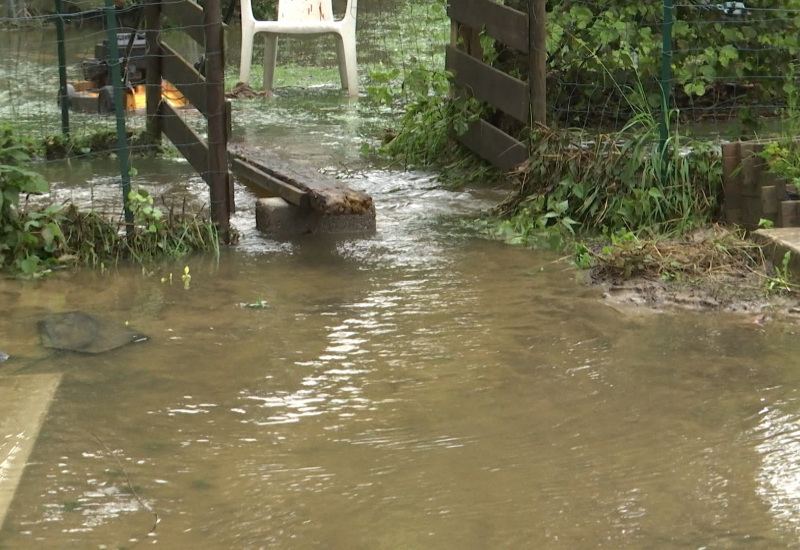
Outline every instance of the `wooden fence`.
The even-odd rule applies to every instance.
[[[451,42],[446,51],[446,69],[453,73],[457,93],[471,95],[515,120],[524,127],[545,123],[546,97],[546,57],[545,0],[527,0],[528,13],[488,0],[448,0],[448,14],[451,20]],[[487,120],[481,119],[471,123],[467,131],[458,137],[459,141],[474,152],[501,169],[510,169],[529,158],[529,146]],[[480,39],[483,33],[498,43],[527,56],[527,82],[515,77],[486,63]]]
[[[207,183],[210,189],[210,208],[212,220],[216,223],[223,239],[227,241],[230,228],[230,216],[234,208],[232,179],[229,174],[227,144],[231,126],[230,104],[224,97],[224,44],[220,0],[206,0],[204,9],[191,0],[146,0],[145,14],[148,55],[147,82],[147,116],[148,132],[153,139],[158,140],[163,132]],[[205,50],[200,71],[161,39],[162,17],[170,19],[173,24],[184,31]],[[198,135],[169,103],[162,101],[162,79],[171,82],[208,121],[207,140]]]

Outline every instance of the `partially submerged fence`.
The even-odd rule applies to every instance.
[[[222,14],[219,0],[206,0],[204,8],[189,0],[147,0],[145,6],[148,55],[147,86],[147,110],[148,132],[153,139],[159,139],[162,131],[172,142],[209,185],[211,217],[218,226],[222,235],[227,236],[230,226],[230,216],[234,208],[232,183],[228,168],[227,146],[231,125],[231,107],[224,95],[224,46]],[[177,88],[203,116],[207,122],[207,139],[202,138],[170,103],[162,100],[162,80],[166,80]],[[172,47],[161,39],[162,17],[166,17],[175,25],[184,31],[205,50],[196,66],[185,59]]]
[[[115,113],[117,144],[125,218],[128,229],[132,228],[133,216],[128,206],[130,187],[129,143],[125,112],[146,106],[148,142],[159,143],[163,132],[210,187],[210,212],[223,240],[227,240],[230,228],[230,216],[233,210],[233,185],[228,169],[227,146],[231,125],[231,108],[224,95],[224,42],[220,0],[207,0],[205,9],[191,0],[146,0],[143,17],[135,17],[134,26],[120,33],[117,9],[112,0],[106,0],[106,9],[99,12],[104,16],[107,39],[95,48],[97,57],[83,63],[84,80],[68,84],[67,79],[64,42],[64,15],[61,0],[55,0],[59,61],[59,100],[61,107],[62,131],[67,138],[71,135],[69,107],[79,107],[83,112],[102,114]],[[162,39],[162,21],[166,17],[172,27],[183,30],[203,51],[199,62],[192,64]],[[201,137],[177,109],[189,103],[207,120],[207,138]],[[146,45],[138,34],[143,26]],[[144,101],[138,96],[143,87],[146,91]]]
[[[452,22],[451,44],[447,46],[446,67],[452,73],[458,93],[467,93],[485,102],[492,109],[497,109],[526,127],[536,123],[544,124],[546,120],[546,53],[545,0],[529,0],[527,13],[487,0],[449,0],[448,14]],[[528,158],[529,146],[503,128],[483,117],[470,123],[467,131],[456,138],[474,152],[502,169],[510,169]],[[525,80],[485,63],[485,54],[481,39],[482,34],[488,36],[504,47],[510,48],[527,56],[527,74]]]
[[[544,3],[534,0],[448,0],[448,13],[453,25],[453,36],[447,52],[447,68],[453,72],[459,93],[472,95],[485,102],[488,114],[458,139],[498,166],[506,168],[525,157],[525,142],[519,140],[525,129],[545,119],[536,109],[545,96],[548,124],[582,129],[587,132],[609,133],[625,127],[634,118],[651,123],[662,143],[679,132],[714,139],[738,139],[744,135],[773,135],[781,129],[764,121],[784,118],[787,108],[797,111],[800,104],[797,61],[800,57],[800,0],[704,1],[677,3],[673,0],[639,4],[616,0],[548,3],[545,38]]]

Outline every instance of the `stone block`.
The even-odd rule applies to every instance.
[[[278,240],[287,240],[309,234],[335,234],[374,233],[376,229],[375,209],[373,205],[366,213],[357,215],[349,214],[341,215],[323,214],[314,210],[300,208],[293,205],[280,198],[265,198],[257,200],[256,207],[256,227],[264,236]]]

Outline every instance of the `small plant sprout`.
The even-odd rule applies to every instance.
[[[181,278],[184,284],[184,288],[185,290],[189,290],[192,276],[191,277],[189,266],[185,266],[184,268],[184,272]]]
[[[799,286],[792,282],[792,273],[790,268],[791,258],[791,252],[787,251],[784,255],[781,262],[781,266],[774,266],[774,275],[767,277],[766,284],[768,292],[796,292]]]
[[[242,307],[252,309],[265,309],[268,307],[268,303],[260,297],[254,302],[250,303],[243,303],[239,305]]]

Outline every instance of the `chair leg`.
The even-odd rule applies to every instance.
[[[358,77],[357,66],[356,45],[355,36],[351,35],[342,35],[336,34],[336,41],[340,76],[343,88],[348,90],[350,97],[358,97]]]
[[[239,81],[245,83],[249,83],[252,57],[253,43],[254,38],[253,33],[246,31],[243,27],[242,32],[241,47],[240,68]]]
[[[277,55],[277,48],[278,36],[274,34],[265,34],[265,39],[263,63],[263,87],[264,91],[270,91],[273,89],[274,77]]]

